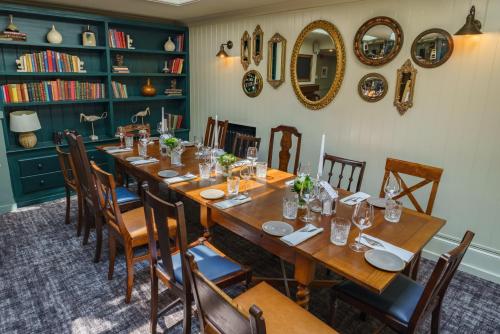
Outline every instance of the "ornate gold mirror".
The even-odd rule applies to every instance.
[[[430,68],[438,67],[447,61],[450,57],[453,51],[454,46],[452,37],[448,32],[442,29],[434,28],[436,29],[430,29],[423,32],[416,37],[412,45],[411,51],[411,55],[414,62],[421,67]]]
[[[246,70],[247,70],[251,62],[251,38],[248,32],[249,31],[245,31],[241,39],[240,49],[240,53],[241,63],[245,71]]]
[[[272,87],[276,88],[280,86],[285,80],[285,73],[286,51],[286,39],[278,33],[275,33],[272,37],[268,42],[268,59],[267,80]]]
[[[413,97],[417,71],[414,67],[409,58],[398,71],[397,69],[396,87],[394,104],[402,116],[407,110],[413,106]]]
[[[358,59],[363,63],[367,65],[376,66],[382,65],[387,63],[394,59],[401,49],[404,37],[401,27],[396,21],[391,18],[383,16],[379,16],[366,21],[357,31],[354,41],[354,51]]]
[[[368,102],[375,102],[381,100],[386,94],[388,90],[388,85],[387,81],[383,75],[376,73],[369,73],[361,78],[358,84],[358,93],[362,99]]]
[[[252,52],[253,52],[252,56],[255,65],[259,65],[261,61],[263,58],[263,36],[264,34],[260,26],[261,25],[257,25],[253,33],[253,41]]]
[[[243,90],[247,96],[251,97],[255,97],[259,95],[262,90],[263,86],[263,80],[261,75],[258,71],[254,70],[250,70],[244,74],[242,81],[242,86]]]
[[[342,36],[334,25],[328,21],[318,20],[309,24],[302,30],[295,43],[292,54],[290,67],[291,75],[291,79],[295,94],[300,102],[309,109],[315,110],[323,108],[329,104],[334,98],[339,90],[343,80],[345,68],[345,50]]]

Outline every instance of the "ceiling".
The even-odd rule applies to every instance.
[[[27,1],[19,0],[12,0],[16,2],[46,5],[57,5],[58,7],[82,9],[94,12],[118,13],[133,17],[150,17],[187,24],[225,16],[233,16],[241,14],[262,14],[279,11],[301,9],[336,3],[358,1],[356,0],[243,0],[200,0],[196,2],[180,6],[176,6],[145,0],[31,0]]]

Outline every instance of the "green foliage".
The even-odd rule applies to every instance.
[[[307,190],[311,191],[314,185],[312,180],[309,175],[298,177],[297,177],[294,182],[293,186],[293,190],[298,193],[302,193],[300,191]]]
[[[227,168],[228,167],[235,163],[237,161],[237,157],[232,154],[228,153],[224,153],[226,154],[221,155],[217,160],[220,165]]]
[[[171,137],[164,140],[164,144],[171,149],[173,149],[177,147],[180,143],[180,140],[174,137]]]

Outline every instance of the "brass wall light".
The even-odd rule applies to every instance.
[[[481,23],[479,20],[475,19],[475,6],[472,6],[468,15],[467,14],[466,23],[454,34],[457,35],[471,35],[482,34],[481,30]]]
[[[227,46],[228,50],[232,49],[233,45],[233,42],[231,41],[226,42],[228,43],[224,43],[220,45],[220,49],[219,51],[216,55],[216,57],[221,58],[225,58],[230,56],[226,53],[224,46]]]

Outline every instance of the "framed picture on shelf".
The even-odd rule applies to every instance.
[[[95,47],[96,45],[96,37],[94,32],[90,30],[90,26],[88,25],[86,29],[86,30],[83,31],[82,36],[82,45],[85,46]]]

